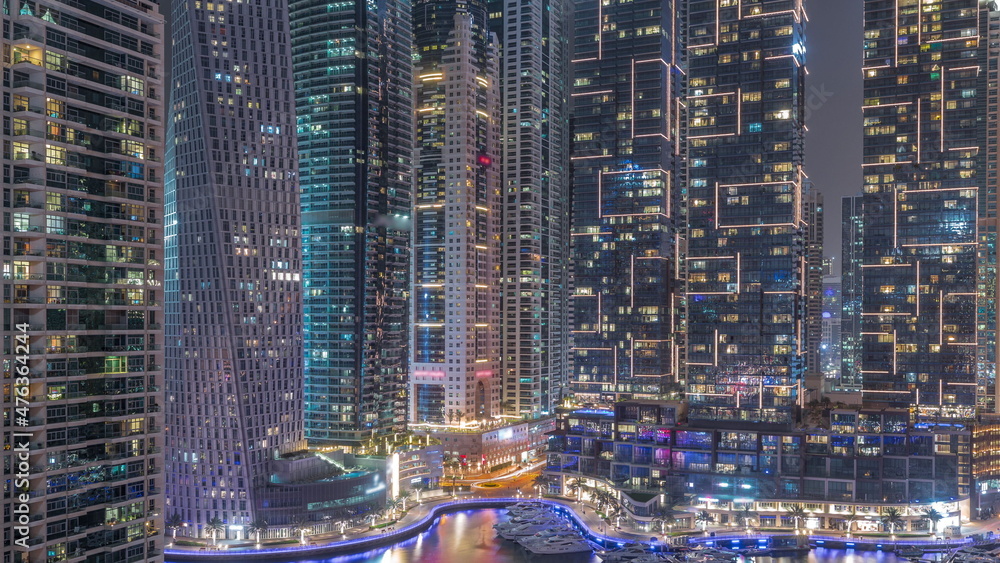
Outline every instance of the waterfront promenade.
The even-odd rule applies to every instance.
[[[413,507],[389,528],[369,529],[365,526],[345,530],[345,534],[330,533],[308,536],[308,545],[268,546],[266,542],[257,550],[252,542],[228,540],[218,542],[218,548],[192,547],[177,547],[166,549],[167,559],[173,561],[220,561],[237,556],[243,561],[287,560],[289,556],[300,557],[324,557],[356,553],[389,546],[409,539],[433,526],[441,515],[471,509],[500,508],[519,502],[530,500],[547,504],[565,515],[593,541],[609,547],[628,542],[643,542],[656,547],[665,547],[662,541],[645,532],[639,533],[616,528],[603,521],[592,508],[568,499],[504,497],[491,498],[480,495],[465,494],[456,499],[450,496],[428,499]],[[906,546],[920,547],[926,551],[941,551],[972,543],[966,537],[944,540],[938,540],[899,536],[894,540],[884,537],[852,537],[826,535],[821,532],[809,536],[810,545],[816,546],[874,551],[887,551]],[[674,537],[672,541],[728,547],[737,541],[755,541],[774,535],[789,535],[788,531],[771,533],[765,532],[748,535],[723,535],[728,530],[718,529],[714,537],[701,534]],[[980,526],[968,527],[967,534],[996,528],[998,521],[992,520]]]

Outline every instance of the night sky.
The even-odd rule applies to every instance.
[[[836,264],[840,262],[841,216],[841,197],[860,193],[862,181],[861,165],[862,145],[862,88],[863,0],[807,0],[809,23],[807,29],[807,67],[809,72],[806,90],[806,123],[808,128],[805,166],[806,172],[825,197],[825,256],[836,256]]]

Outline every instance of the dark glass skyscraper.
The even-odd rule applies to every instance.
[[[739,1],[690,1],[688,8],[688,192],[688,395],[691,419],[791,423],[805,367],[809,224],[804,212],[803,138],[805,58],[804,35],[806,15],[801,2],[787,0]]]
[[[207,538],[206,523],[217,517],[236,533],[270,509],[281,508],[266,497],[274,460],[304,449],[300,232],[291,63],[286,4],[277,0],[254,3],[194,1],[173,4],[173,85],[168,135],[166,197],[166,332],[167,494],[170,514],[192,524],[183,533]]]
[[[413,125],[411,8],[409,0],[328,3],[311,0],[296,0],[289,3],[295,80],[303,234],[306,407],[306,434],[311,443],[355,443],[372,435],[404,431],[406,422],[407,306],[409,271]]]
[[[985,168],[987,85],[985,36],[991,3],[978,0],[940,0],[932,2],[865,1],[863,249],[861,367],[865,403],[898,407],[915,406],[918,415],[971,418],[977,406],[991,408],[993,369],[979,369],[993,363],[991,351],[984,356],[978,323],[993,316],[991,295],[987,301],[976,286],[979,266],[979,220],[995,212],[995,198],[987,187]]]
[[[667,394],[678,378],[681,295],[678,279],[680,252],[675,234],[680,216],[682,169],[681,117],[684,76],[680,70],[683,54],[678,4],[672,0],[608,3],[601,0],[576,0],[575,9],[573,68],[573,160],[574,352],[574,372],[570,386],[584,400],[612,401],[619,398],[658,398]]]

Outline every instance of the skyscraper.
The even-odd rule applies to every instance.
[[[865,1],[863,248],[861,367],[866,404],[915,408],[918,415],[973,417],[976,407],[992,408],[993,369],[978,370],[978,364],[993,364],[992,353],[984,357],[977,321],[996,314],[982,310],[995,301],[982,298],[977,287],[980,218],[995,214],[995,196],[987,187],[985,168],[987,85],[986,37],[991,2],[976,0],[949,0],[890,4],[871,0]]]
[[[805,183],[803,217],[805,241],[805,288],[806,310],[804,334],[805,369],[807,373],[815,375],[822,373],[821,348],[823,329],[822,313],[823,309],[823,267],[824,206],[822,194],[810,180]]]
[[[678,276],[681,253],[676,235],[680,212],[682,176],[681,102],[685,76],[680,69],[684,54],[678,4],[673,1],[649,1],[609,4],[596,0],[578,0],[575,4],[573,71],[573,160],[574,368],[571,385],[577,396],[589,401],[611,401],[621,398],[659,398],[676,389],[680,363],[679,340],[682,301]]]
[[[859,371],[861,364],[861,337],[862,327],[861,304],[862,276],[865,270],[861,267],[864,236],[864,224],[862,214],[862,195],[842,197],[842,263],[841,270],[842,292],[841,359],[840,387],[858,389],[862,380]]]
[[[842,336],[841,327],[843,303],[842,298],[842,286],[841,277],[833,272],[834,268],[832,261],[824,261],[823,294],[821,354],[821,369],[827,382],[835,384],[839,383],[842,363],[841,352]]]
[[[4,561],[162,561],[163,467],[159,453],[163,443],[162,408],[162,202],[163,109],[161,76],[163,19],[155,2],[72,2],[12,0],[3,3],[3,169],[4,425]]]
[[[509,413],[535,417],[554,412],[554,407],[568,391],[570,331],[569,117],[567,103],[567,77],[570,53],[567,41],[571,13],[565,0],[547,0],[537,3],[514,0],[491,0],[489,24],[501,43],[502,154],[503,264],[502,338],[503,342],[503,397]]]
[[[688,8],[688,171],[690,188],[688,196],[688,394],[691,420],[792,422],[808,351],[805,347],[809,225],[805,215],[803,162],[805,50],[804,44],[805,12],[801,2],[778,0],[747,2],[723,0],[717,2],[692,2]]]
[[[461,423],[498,414],[500,383],[500,189],[499,172],[500,111],[497,46],[489,34],[485,1],[419,0],[414,3],[416,140],[414,163],[415,188],[413,226],[412,327],[410,379],[410,419],[416,422]]]
[[[306,434],[311,443],[356,443],[372,435],[404,431],[406,422],[407,304],[410,257],[410,234],[413,126],[411,6],[409,0],[391,0],[375,3],[334,3],[299,0],[290,3],[290,9],[302,198],[305,337]]]
[[[272,459],[304,449],[302,356],[301,267],[294,104],[286,6],[282,1],[266,0],[260,3],[175,3],[173,9],[173,65],[166,194],[167,326],[167,494],[170,513],[190,523],[187,533],[204,537],[204,524],[216,517],[235,530],[263,515]]]

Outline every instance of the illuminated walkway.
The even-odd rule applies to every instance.
[[[432,501],[413,507],[395,525],[394,532],[383,529],[361,531],[349,538],[336,534],[320,534],[309,538],[312,543],[326,542],[319,545],[268,547],[258,549],[248,546],[206,551],[199,547],[177,547],[165,550],[169,561],[203,561],[222,560],[238,554],[240,560],[256,560],[287,559],[290,555],[298,557],[322,557],[362,552],[399,543],[431,528],[442,514],[473,509],[501,508],[520,502],[538,502],[546,504],[565,516],[591,540],[606,546],[622,545],[627,542],[649,542],[654,539],[647,533],[635,533],[615,529],[604,522],[592,509],[573,502],[554,499],[484,498],[448,499]],[[812,535],[809,539],[811,545],[836,549],[853,549],[873,551],[889,551],[898,547],[915,546],[928,551],[941,551],[973,543],[968,539],[932,540],[899,537],[895,542],[888,538],[848,538],[834,536]],[[688,543],[730,547],[736,542],[755,542],[773,535],[788,536],[788,532],[749,535],[718,535],[714,537],[695,535],[686,537]],[[663,547],[663,542],[654,542],[653,547]]]

